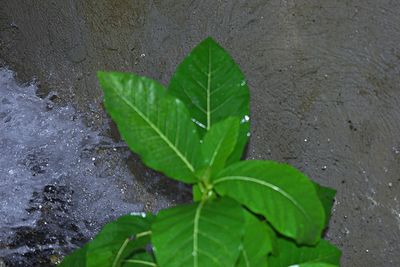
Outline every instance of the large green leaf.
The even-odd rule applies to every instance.
[[[290,266],[313,267],[318,267],[339,266],[340,262],[341,252],[336,247],[332,245],[327,241],[322,239],[316,246],[298,246],[292,241],[280,238],[278,240],[278,247],[279,255],[269,257],[269,267],[286,267]]]
[[[230,166],[221,172],[213,182],[216,190],[219,194],[228,196],[235,199],[246,206],[255,213],[264,215],[274,228],[283,235],[293,238],[300,244],[314,244],[320,240],[322,230],[324,229],[325,217],[324,210],[316,192],[314,185],[306,176],[296,169],[288,165],[270,161],[243,161]]]
[[[185,106],[180,100],[168,95],[162,85],[150,79],[132,74],[112,72],[111,73],[99,72],[98,77],[104,92],[106,109],[116,123],[122,136],[132,150],[140,155],[145,164],[154,169],[162,172],[171,177],[184,182],[192,183],[197,180],[194,174],[196,166],[196,160],[200,151],[200,141],[195,127]]]
[[[74,251],[70,254],[66,256],[63,260],[58,266],[61,267],[85,267],[87,266],[86,262],[87,256],[86,258],[87,249],[87,245],[85,245],[85,246]]]
[[[148,215],[144,217],[140,216],[127,215],[119,218],[119,219],[106,225],[96,237],[88,244],[87,255],[87,267],[109,267],[120,266],[124,258],[136,249],[143,249],[150,241],[150,231],[151,223],[153,219],[153,215]]]
[[[227,52],[211,38],[207,38],[197,46],[191,52],[178,67],[169,85],[169,93],[175,96],[183,101],[189,109],[200,130],[201,134],[204,135],[206,131],[210,130],[212,125],[231,116],[240,118],[242,122],[238,141],[235,149],[228,162],[231,163],[240,159],[248,139],[249,125],[249,90],[244,77],[241,71]]]
[[[203,166],[208,169],[211,175],[218,172],[224,168],[226,161],[229,157],[233,151],[237,142],[238,135],[240,122],[238,118],[231,117],[215,124],[214,124],[206,134],[203,142],[201,146],[203,158],[204,159]]]
[[[269,227],[265,221],[261,221],[256,217],[248,211],[244,211],[245,221],[246,222],[241,253],[238,261],[235,267],[264,267],[268,266],[267,257],[268,254],[276,249],[276,235],[274,231]]]
[[[220,267],[233,266],[238,257],[240,250],[241,239],[243,232],[244,220],[241,206],[233,200],[225,198],[205,202],[198,202],[193,204],[180,206],[165,210],[160,211],[152,227],[152,242],[154,249],[155,256],[160,267]]]
[[[316,187],[317,193],[323,205],[325,213],[326,220],[325,221],[325,226],[327,226],[328,225],[331,213],[332,207],[334,203],[334,198],[336,194],[336,190],[331,188],[322,186],[316,183],[314,183],[315,187]]]

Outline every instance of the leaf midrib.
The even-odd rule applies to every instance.
[[[149,261],[134,259],[131,259],[123,261],[129,263],[134,263],[143,265],[148,266],[156,267],[158,266],[154,263]]]
[[[112,267],[116,267],[118,263],[123,252],[128,244],[130,240],[128,237],[123,243],[119,249],[115,258],[112,264]]]
[[[194,172],[194,167],[178,149],[175,145],[170,142],[168,138],[161,132],[159,128],[154,125],[145,115],[120,94],[116,92],[119,97],[130,107],[151,127],[161,138],[177,155],[183,162],[193,174]]]
[[[208,64],[207,83],[207,130],[209,130],[211,126],[211,104],[210,100],[211,94],[210,89],[211,91],[211,46],[209,43],[208,48]]]
[[[245,261],[246,267],[250,267],[250,263],[248,259],[247,252],[246,254],[246,250],[247,249],[243,248],[242,252],[244,260]]]
[[[265,181],[261,181],[255,178],[246,176],[225,176],[227,177],[222,177],[215,180],[213,184],[215,185],[226,181],[246,181],[255,183],[260,185],[265,186],[279,193],[289,200],[295,206],[299,209],[304,216],[309,222],[312,226],[314,224],[313,221],[306,212],[301,205],[286,192],[277,186],[274,185]]]
[[[193,265],[194,267],[198,267],[198,234],[199,222],[201,211],[203,207],[205,202],[203,200],[198,206],[196,209],[195,218],[194,217],[193,236],[193,249],[192,253],[193,257]]]
[[[218,143],[213,153],[209,163],[209,166],[213,166],[214,164],[214,162],[219,151],[221,147],[223,142],[224,142],[224,139],[226,135],[225,134],[224,138],[221,138]]]

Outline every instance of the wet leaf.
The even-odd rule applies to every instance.
[[[281,238],[278,238],[278,245],[279,255],[269,257],[269,267],[285,267],[289,266],[310,267],[326,267],[339,266],[340,262],[341,252],[336,247],[332,245],[326,240],[322,240],[315,246],[310,247],[306,246],[300,246],[296,245],[293,241]]]
[[[249,125],[249,90],[244,77],[241,71],[227,52],[211,38],[207,38],[197,46],[191,52],[178,67],[170,82],[169,89],[169,93],[182,100],[186,105],[197,124],[202,137],[216,123],[229,117],[239,117],[242,121],[239,132],[239,138],[233,153],[229,158],[228,163],[234,162],[240,159],[248,139]]]
[[[314,185],[306,176],[296,169],[288,165],[270,161],[245,161],[234,164],[223,171],[213,181],[216,190],[219,194],[230,197],[245,205],[254,213],[263,215],[279,233],[294,239],[300,244],[314,244],[320,240],[321,234],[324,227],[325,219],[324,209],[317,195]]]
[[[241,206],[232,200],[224,198],[212,201],[200,202],[188,205],[184,205],[165,210],[160,211],[152,227],[152,243],[154,247],[154,252],[159,266],[166,267],[175,267],[180,266],[191,267],[199,267],[208,266],[219,267],[234,266],[240,251],[241,238],[243,233],[244,221]]]
[[[268,266],[267,255],[276,249],[276,235],[274,231],[268,225],[265,221],[261,221],[256,217],[248,211],[244,211],[245,221],[245,230],[243,240],[242,248],[239,259],[235,267],[264,267]]]
[[[180,181],[192,183],[197,180],[194,174],[196,166],[196,161],[200,151],[200,141],[195,127],[186,108],[182,102],[171,96],[167,96],[164,87],[158,83],[145,77],[140,77],[133,74],[110,72],[99,72],[98,77],[104,92],[106,109],[116,123],[122,136],[131,149],[140,155],[144,163],[150,167]]]

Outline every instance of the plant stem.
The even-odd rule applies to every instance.
[[[142,232],[135,235],[136,238],[140,238],[144,236],[150,235],[153,233],[150,231],[144,231],[146,232]]]
[[[131,239],[127,238],[122,245],[118,251],[117,255],[113,262],[112,267],[116,267],[121,256],[128,243],[130,240]]]
[[[116,267],[121,256],[124,250],[128,244],[131,239],[129,238],[127,238],[122,245],[118,251],[116,257],[113,262],[112,267]],[[151,231],[144,231],[146,232],[142,232],[135,235],[136,240],[137,239],[151,234]]]

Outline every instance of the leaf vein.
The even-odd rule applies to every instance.
[[[191,163],[187,160],[179,150],[178,148],[174,146],[168,138],[162,133],[158,127],[151,122],[147,116],[146,116],[126,99],[121,95],[119,95],[122,100],[130,107],[148,124],[161,138],[178,156],[187,167],[192,173],[194,172],[194,168]],[[156,110],[159,111],[159,109]]]
[[[280,188],[272,184],[265,181],[262,181],[258,179],[252,177],[242,176],[226,176],[228,177],[223,177],[218,179],[214,181],[214,185],[227,181],[245,181],[250,182],[264,186],[269,188],[279,193],[289,200],[295,206],[299,209],[306,219],[310,221],[311,224],[313,224],[311,219],[307,213],[303,208],[291,195]]]

